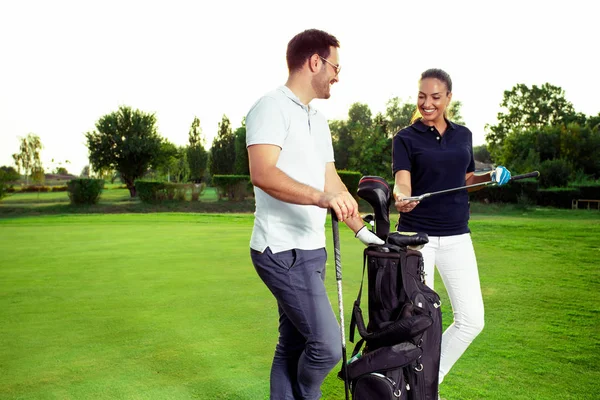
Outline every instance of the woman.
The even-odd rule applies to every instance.
[[[435,264],[446,287],[454,314],[454,321],[443,334],[442,341],[439,377],[440,382],[478,334],[482,331],[484,324],[484,309],[476,259],[468,225],[469,215],[469,200],[467,190],[433,196],[420,202],[401,200],[406,197],[493,180],[502,185],[510,180],[510,172],[503,167],[499,167],[490,173],[480,176],[474,175],[474,164],[471,131],[466,127],[453,123],[448,119],[446,111],[452,97],[452,84],[450,76],[441,69],[430,69],[422,73],[420,81],[416,115],[413,119],[413,124],[397,133],[393,141],[393,171],[395,179],[394,195],[396,208],[400,213],[398,231],[423,232],[429,234],[429,242],[421,251],[424,260],[426,284],[433,289]]]

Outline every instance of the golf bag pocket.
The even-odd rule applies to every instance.
[[[395,345],[381,348],[365,353],[359,358],[347,365],[346,370],[348,378],[350,382],[356,380],[362,376],[375,372],[384,372],[401,368],[414,362],[420,358],[422,354],[422,349],[409,342],[406,342]]]
[[[372,373],[364,375],[356,380],[352,388],[352,400],[408,400],[405,379],[402,370],[397,370],[395,374]]]
[[[360,335],[366,341],[368,349],[375,349],[386,346],[391,346],[402,342],[411,340],[421,334],[432,325],[432,320],[430,316],[422,314],[418,314],[412,315],[412,310],[417,308],[410,307],[411,312],[407,317],[403,315],[397,320],[386,323],[382,323],[379,331],[371,332],[366,328],[362,312],[359,305],[355,304],[351,322],[351,336],[349,340],[354,341],[354,327],[356,327]],[[406,311],[409,307],[404,307]]]

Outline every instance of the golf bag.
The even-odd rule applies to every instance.
[[[380,399],[421,400],[436,400],[438,395],[438,380],[442,329],[441,320],[440,299],[436,292],[425,285],[423,260],[420,252],[414,249],[428,242],[427,234],[404,234],[397,232],[390,233],[378,228],[377,235],[385,239],[385,244],[380,246],[374,245],[365,248],[363,258],[363,275],[358,295],[354,304],[350,326],[350,341],[354,342],[356,330],[362,337],[356,344],[346,370],[354,400]],[[376,220],[382,220],[389,230],[387,214],[390,190],[380,177],[364,177],[359,184],[359,197],[375,202]],[[361,303],[365,271],[367,275],[368,293],[368,325],[364,320]],[[373,184],[378,195],[373,195]]]

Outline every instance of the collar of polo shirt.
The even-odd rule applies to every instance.
[[[285,93],[287,97],[307,111],[309,115],[313,115],[317,113],[317,110],[309,105],[307,105],[303,104],[300,100],[287,86],[283,85],[278,89]]]
[[[425,132],[429,130],[430,130],[431,126],[424,124],[419,118],[413,125],[413,127],[420,132]],[[448,126],[448,129],[456,129],[456,125],[452,122],[447,119],[446,118],[446,122]]]

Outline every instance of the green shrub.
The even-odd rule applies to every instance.
[[[213,185],[217,190],[220,199],[225,197],[232,201],[239,201],[244,200],[247,195],[248,197],[248,184],[250,180],[250,175],[213,175],[212,179]]]
[[[469,193],[470,200],[474,201],[494,203],[519,203],[519,198],[526,196],[529,202],[534,202],[537,197],[538,183],[536,179],[516,180],[502,186],[490,186]]]
[[[576,187],[580,192],[580,197],[581,199],[585,199],[600,200],[600,185],[582,185]]]
[[[21,192],[35,193],[44,192],[51,192],[52,188],[48,186],[38,185],[28,185],[30,186],[25,186],[21,188]]]
[[[84,204],[95,204],[98,202],[104,186],[104,179],[72,179],[67,184],[71,204],[83,205]]]
[[[165,183],[163,182],[144,180],[136,180],[134,183],[138,197],[139,197],[140,201],[147,203],[155,203],[160,201],[164,199],[166,195],[164,191]]]
[[[350,193],[358,200],[357,189],[358,191],[358,185],[362,175],[360,172],[356,171],[340,170],[338,174]]]
[[[68,191],[68,186],[66,185],[62,186],[55,186],[51,187],[51,191],[54,192],[61,192]]]
[[[0,199],[4,198],[5,197],[7,192],[8,192],[8,187],[4,182],[0,181]]]
[[[573,167],[568,161],[561,159],[544,160],[540,165],[540,175],[539,179],[541,188],[560,187],[566,187],[573,172]]]
[[[560,208],[571,208],[572,200],[580,198],[581,194],[579,189],[573,188],[552,188],[550,189],[541,189],[538,191],[537,204],[541,206],[550,206]]]
[[[176,184],[175,187],[175,200],[180,201],[185,201],[186,199],[186,193],[190,185],[186,184]]]
[[[176,191],[177,189],[177,184],[168,182],[163,184],[163,189],[167,200],[174,200]]]

